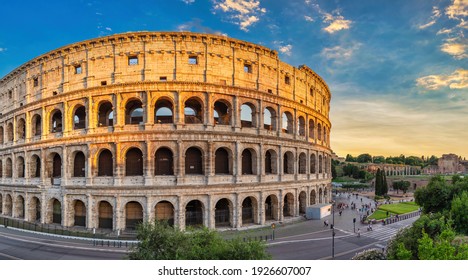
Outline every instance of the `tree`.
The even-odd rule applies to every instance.
[[[354,260],[386,260],[386,257],[382,250],[377,249],[373,248],[375,249],[369,249],[358,253],[351,259]]]
[[[384,195],[382,193],[382,175],[380,169],[377,169],[375,180],[375,194],[376,196],[380,196]]]
[[[468,234],[468,192],[464,192],[460,195],[455,197],[452,201],[451,208],[451,212],[454,223],[454,226],[457,231],[457,232],[462,233],[466,235]]]
[[[332,162],[331,169],[332,175],[332,179],[336,179],[337,177],[336,164],[333,164],[333,160]]]
[[[216,231],[205,228],[200,230],[189,232],[184,232],[167,224],[167,223],[155,222],[150,222],[140,224],[137,229],[137,239],[141,242],[134,246],[129,254],[129,259],[136,260],[225,260],[271,259],[271,257],[266,251],[266,244],[261,241],[252,241],[244,242],[239,239],[229,240],[224,240]]]
[[[372,157],[371,155],[366,153],[367,154],[362,154],[357,157],[357,162],[362,163],[367,163],[372,162]]]
[[[382,190],[381,188],[382,195],[386,195],[388,192],[388,187],[385,171],[381,171],[382,183]]]
[[[356,158],[355,159],[352,155],[348,154],[347,155],[345,161],[350,162],[355,162],[357,161]]]
[[[405,193],[409,188],[411,184],[409,181],[394,181],[392,184],[393,189],[398,191],[401,190]]]
[[[450,206],[450,196],[451,192],[450,188],[446,182],[443,178],[439,176],[434,176],[430,181],[428,185],[424,188],[417,189],[414,194],[415,202],[420,205],[425,213],[434,212],[441,212],[444,210],[448,210]]]
[[[383,156],[377,156],[373,157],[373,162],[378,164],[381,163],[385,163],[385,157]]]

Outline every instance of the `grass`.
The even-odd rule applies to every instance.
[[[414,202],[401,202],[403,203],[388,204],[384,204],[379,206],[379,207],[373,214],[368,217],[368,219],[374,219],[378,220],[382,219],[387,218],[387,210],[389,214],[389,216],[393,214],[393,215],[402,214],[413,212],[418,210],[419,206]]]

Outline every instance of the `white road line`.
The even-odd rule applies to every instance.
[[[0,252],[0,256],[1,256],[14,260],[23,260],[20,258],[18,258],[14,256],[3,253]]]

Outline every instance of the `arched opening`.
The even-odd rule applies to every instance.
[[[132,148],[127,151],[126,156],[125,163],[126,171],[125,175],[128,176],[142,176],[143,174],[143,154],[140,149],[136,148]]]
[[[42,125],[41,116],[37,114],[35,114],[32,119],[32,135],[35,136],[40,136],[42,133]]]
[[[291,134],[293,133],[294,122],[292,114],[289,112],[284,112],[282,115],[282,130],[284,133]]]
[[[98,176],[113,176],[113,158],[112,153],[107,149],[105,149],[100,152],[98,159]]]
[[[298,119],[298,134],[301,136],[305,136],[305,121],[304,117],[300,116]]]
[[[288,193],[284,196],[283,205],[283,216],[285,217],[290,216],[294,216],[294,208],[295,206],[294,201],[294,197],[292,193]]]
[[[256,174],[255,153],[253,150],[249,149],[244,149],[242,153],[242,173],[243,175],[247,175]]]
[[[142,102],[139,100],[131,100],[126,104],[125,109],[125,124],[139,124],[143,122],[143,113]]]
[[[4,131],[3,126],[0,126],[0,144],[4,144]]]
[[[12,178],[12,162],[11,158],[7,158],[6,161],[5,176],[8,178]]]
[[[191,147],[186,151],[185,156],[185,174],[191,175],[194,174],[203,174],[203,164],[202,153],[199,149],[194,147]]]
[[[311,118],[309,121],[309,137],[313,139],[315,139],[315,127],[314,122]]]
[[[33,178],[37,178],[41,177],[41,161],[39,157],[40,156],[34,155],[31,157],[30,166],[30,176]]]
[[[316,204],[316,191],[314,190],[312,190],[310,196],[310,203],[308,204],[312,205]]]
[[[217,125],[230,125],[231,123],[231,112],[229,103],[223,100],[224,101],[216,101],[214,104],[214,124]]]
[[[242,225],[245,225],[254,223],[258,223],[256,214],[257,212],[257,202],[255,198],[251,197],[248,197],[243,200],[242,205]]]
[[[203,122],[203,107],[201,102],[196,98],[189,98],[185,103],[184,109],[185,121],[186,124],[202,124]]]
[[[273,108],[269,107],[266,107],[264,110],[264,129],[272,131],[276,131],[276,112]]]
[[[25,139],[25,128],[26,130],[25,120],[22,118],[20,118],[17,122],[17,139]]]
[[[265,219],[266,221],[271,220],[278,220],[278,200],[276,196],[275,195],[271,195],[267,197],[265,201]]]
[[[5,197],[5,203],[3,207],[3,214],[6,216],[11,216],[12,214],[12,199],[10,194],[6,194]]]
[[[327,203],[329,202],[328,197],[328,192],[326,187],[324,190],[323,201],[323,203]]]
[[[23,157],[22,156],[18,156],[20,157],[17,157],[17,177],[20,178],[24,178],[25,176],[25,162]]]
[[[186,226],[192,226],[196,227],[203,226],[203,211],[204,207],[202,203],[198,200],[191,200],[186,206],[185,218],[185,222]]]
[[[229,155],[228,151],[224,148],[218,148],[215,153],[215,174],[231,174],[229,166],[230,164]]]
[[[319,198],[318,196],[319,200],[319,204],[323,203],[323,192],[321,188],[319,190]]]
[[[173,154],[171,150],[167,148],[160,148],[156,151],[155,156],[155,175],[174,175],[173,162]]]
[[[255,119],[255,110],[256,110],[254,105],[250,103],[246,103],[241,106],[240,118],[241,116],[241,127],[245,127],[247,128],[256,126]]]
[[[319,155],[319,172],[320,174],[323,173],[322,164],[323,166],[322,160],[323,162],[322,157],[322,155]]]
[[[73,115],[73,120],[74,124],[73,129],[82,129],[86,128],[86,108],[83,106],[78,106],[75,110],[74,117]]]
[[[35,197],[33,197],[30,202],[29,208],[30,220],[32,222],[40,222],[41,218],[41,204],[39,198]]]
[[[135,230],[139,224],[143,222],[143,209],[140,203],[133,201],[132,202],[128,202],[125,207],[126,215],[126,229],[129,230]]]
[[[14,140],[13,128],[13,124],[12,123],[8,123],[7,128],[7,139],[10,143],[11,142]]]
[[[73,173],[73,177],[85,177],[85,171],[86,159],[84,153],[80,151],[76,153],[74,158]]]
[[[305,153],[301,153],[299,156],[299,160],[298,165],[300,175],[301,174],[306,174],[307,172],[306,157]]]
[[[54,133],[58,132],[62,132],[63,126],[62,113],[60,110],[56,110],[52,113],[51,122],[51,132]]]
[[[0,214],[3,214],[3,197],[1,193],[0,194]]]
[[[174,209],[173,204],[167,201],[161,201],[156,204],[155,209],[155,219],[159,221],[167,221],[167,223],[171,226],[175,225],[174,224]]]
[[[57,224],[61,224],[62,220],[62,209],[61,204],[57,199],[53,199],[52,204],[52,223]]]
[[[317,127],[317,136],[318,140],[322,140],[322,127],[320,123],[319,123]]]
[[[273,150],[267,150],[265,154],[265,174],[276,174],[278,173],[277,162],[277,155],[275,151]]]
[[[74,226],[81,226],[86,227],[86,208],[85,204],[81,201],[79,200],[75,200],[74,205]]]
[[[164,124],[173,123],[173,106],[172,102],[166,99],[160,99],[156,102],[155,107],[155,117],[154,122],[157,124]]]
[[[285,153],[284,152],[283,161],[283,173],[286,174],[294,174],[294,154],[293,156],[292,152],[289,151]]]
[[[16,199],[15,207],[16,209],[16,217],[19,218],[24,219],[25,211],[25,205],[23,196],[19,195]]]
[[[232,204],[228,199],[224,198],[223,198],[216,203],[215,210],[215,227],[227,227],[231,226],[231,216]]]
[[[299,195],[299,212],[300,214],[304,214],[306,213],[307,201],[306,193],[305,191],[301,191]]]
[[[323,140],[326,144],[328,140],[327,137],[328,137],[327,134],[328,128],[324,126],[323,131]]]
[[[98,227],[104,229],[112,229],[113,227],[113,208],[109,202],[105,201],[101,201],[99,202],[98,211]]]
[[[316,172],[316,156],[315,154],[311,154],[310,159],[310,172],[311,174],[315,174]]]
[[[62,165],[62,161],[60,156],[58,153],[54,153],[53,159],[52,162],[52,176],[53,178],[57,178],[61,177]]]
[[[114,120],[113,108],[112,103],[108,102],[104,102],[99,105],[98,114],[98,127],[100,127],[113,126]]]

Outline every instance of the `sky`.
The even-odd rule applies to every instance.
[[[375,156],[405,155],[424,156],[454,153],[468,158],[468,39],[466,35],[468,27],[468,0],[214,0],[155,0],[121,1],[116,0],[30,1],[0,0],[0,77],[4,76],[30,59],[68,44],[98,37],[131,31],[188,31],[218,34],[262,45],[278,51],[281,60],[294,66],[307,65],[323,78],[329,86],[332,96],[330,117],[332,122],[331,147],[339,155],[369,153]]]

